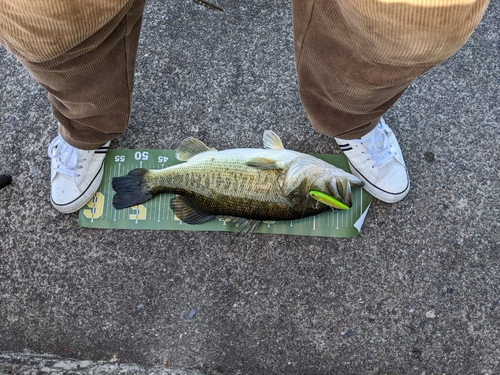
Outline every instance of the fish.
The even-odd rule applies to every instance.
[[[200,224],[217,218],[225,220],[236,227],[241,232],[252,232],[257,229],[262,221],[294,220],[322,213],[332,209],[327,199],[315,199],[310,196],[311,191],[324,194],[337,200],[348,207],[352,207],[351,186],[363,186],[363,181],[353,175],[314,156],[285,148],[279,136],[271,130],[266,130],[263,135],[263,148],[237,148],[218,151],[196,138],[190,137],[182,141],[176,151],[176,158],[183,163],[161,169],[133,169],[126,175],[112,178],[112,187],[115,192],[112,205],[118,210],[137,205],[147,201],[161,193],[172,193],[176,195],[170,201],[170,207],[178,218],[188,224]]]

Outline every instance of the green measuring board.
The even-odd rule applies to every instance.
[[[108,151],[104,167],[104,175],[100,188],[89,202],[79,211],[79,225],[89,228],[120,229],[167,230],[202,231],[217,231],[238,232],[237,229],[223,220],[214,220],[206,223],[195,225],[190,225],[179,220],[169,206],[170,199],[175,195],[166,193],[161,194],[142,204],[121,210],[114,209],[112,202],[114,192],[111,185],[112,178],[125,175],[131,170],[136,168],[159,169],[181,163],[175,157],[175,150],[150,150],[114,149]],[[302,219],[290,221],[263,222],[254,233],[270,233],[309,236],[342,237],[353,237],[359,233],[370,204],[372,197],[363,188],[353,187],[352,192],[353,206],[347,211],[332,211]],[[345,170],[349,171],[347,160],[344,155],[313,155]]]

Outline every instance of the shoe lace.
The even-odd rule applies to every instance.
[[[56,171],[69,176],[73,177],[77,177],[81,176],[74,170],[84,168],[79,164],[85,160],[85,159],[79,157],[78,153],[78,149],[70,145],[59,135],[53,139],[48,148],[48,156],[52,159],[56,159],[57,163],[55,170]]]
[[[377,167],[381,165],[394,157],[394,153],[391,150],[388,135],[391,131],[389,127],[381,120],[381,121],[371,133],[369,137],[352,140],[357,143],[361,143],[366,147],[366,151],[371,157],[367,160],[371,160],[375,161],[373,168]]]

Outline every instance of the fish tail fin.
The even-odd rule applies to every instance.
[[[113,206],[117,209],[122,209],[142,203],[150,199],[155,195],[147,189],[145,182],[146,182],[144,177],[149,170],[143,168],[130,171],[127,175],[119,177],[114,177],[112,181],[112,187],[116,193],[113,198]]]

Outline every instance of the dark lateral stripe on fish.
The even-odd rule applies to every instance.
[[[113,206],[117,209],[122,209],[142,203],[152,198],[153,195],[141,188],[144,181],[144,175],[148,172],[147,169],[134,169],[124,176],[120,177],[114,177],[112,181],[112,186],[116,193],[113,198]]]

